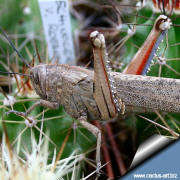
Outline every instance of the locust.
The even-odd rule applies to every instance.
[[[142,76],[140,75],[124,74],[116,72],[111,72],[106,46],[105,39],[102,33],[95,31],[90,34],[90,38],[93,49],[94,61],[94,71],[82,67],[65,65],[49,64],[40,64],[32,68],[17,50],[2,28],[1,31],[9,42],[20,58],[26,65],[29,69],[29,76],[35,91],[40,97],[42,98],[38,101],[25,112],[19,112],[12,110],[8,113],[14,113],[25,118],[31,128],[36,122],[33,117],[29,116],[33,109],[38,106],[44,106],[53,109],[57,109],[61,106],[63,106],[65,110],[69,115],[78,120],[84,127],[95,135],[97,139],[96,152],[96,170],[99,174],[101,166],[100,154],[101,142],[101,131],[95,126],[91,124],[91,120],[106,120],[117,119],[120,117],[132,112],[153,112],[155,109],[170,112],[180,112],[180,79],[174,79]],[[156,27],[163,26],[163,23],[167,23],[165,19],[161,17],[156,22],[154,27],[161,32],[162,30]]]

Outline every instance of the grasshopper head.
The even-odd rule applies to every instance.
[[[46,66],[44,65],[40,65],[36,66],[30,69],[30,72],[32,84],[34,88],[34,89],[39,96],[43,99],[45,100],[47,99],[46,90]]]

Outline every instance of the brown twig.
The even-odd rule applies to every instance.
[[[122,175],[124,175],[125,174],[127,170],[126,171],[125,165],[122,159],[120,152],[119,152],[117,144],[114,138],[113,137],[113,132],[110,124],[108,123],[104,126],[106,127],[106,131],[109,137],[110,137],[109,140],[112,146],[112,149],[114,153],[115,157],[118,167],[119,171],[121,174]]]

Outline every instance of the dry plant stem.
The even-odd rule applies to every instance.
[[[109,152],[107,146],[105,139],[104,133],[102,133],[102,143],[101,147],[103,152],[104,157],[103,155],[105,163],[106,163],[108,164],[104,167],[106,167],[107,175],[109,179],[114,179],[114,174],[112,168],[112,164]],[[98,128],[101,129],[101,123],[100,125],[99,121],[95,120],[94,122],[93,120],[93,124]]]
[[[122,175],[124,175],[125,174],[127,170],[126,171],[125,165],[123,161],[120,153],[117,146],[116,142],[113,137],[113,134],[112,129],[109,123],[108,122],[105,126],[107,131],[106,131],[110,139],[110,144],[111,142],[112,148],[115,156],[115,160],[116,159],[119,171],[121,174]]]
[[[123,73],[130,74],[134,74],[141,75],[141,74],[145,75],[147,71],[151,61],[152,60],[157,49],[161,41],[165,35],[171,24],[170,19],[163,15],[160,15],[157,19],[151,31],[143,45],[141,47],[135,55],[131,62],[129,64],[123,72]]]

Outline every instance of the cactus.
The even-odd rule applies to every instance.
[[[20,149],[24,147],[27,149],[33,148],[31,141],[33,134],[37,141],[41,136],[49,142],[49,148],[48,152],[51,158],[55,149],[59,154],[58,158],[62,160],[72,155],[73,152],[86,155],[90,152],[94,150],[96,141],[95,137],[85,129],[80,126],[77,121],[64,112],[63,107],[57,110],[49,110],[38,106],[30,115],[38,120],[34,127],[28,127],[24,119],[14,114],[7,115],[6,112],[12,109],[19,111],[24,111],[30,107],[39,97],[34,94],[31,85],[26,77],[16,75],[10,77],[2,84],[2,91],[7,91],[4,95],[0,93],[0,117],[6,124],[8,135],[12,146]],[[36,52],[34,42],[36,42],[39,53],[43,62],[47,62],[47,50],[46,43],[42,34],[42,27],[37,0],[33,0],[30,2],[26,0],[21,0],[17,2],[12,2],[9,0],[0,4],[5,3],[0,20],[2,28],[6,30],[17,47],[26,59],[32,62],[33,57]],[[114,63],[121,62],[121,68],[116,71],[121,71],[130,61],[144,41],[149,33],[152,26],[145,26],[153,23],[160,13],[154,12],[151,7],[147,6],[140,9],[133,10],[129,7],[130,14],[123,13],[123,21],[143,25],[136,25],[135,32],[132,25],[130,30],[127,24],[115,27],[107,27],[105,33],[107,33],[106,37],[108,42],[115,43],[117,37],[121,40],[127,36],[127,41],[123,41],[122,47],[118,52],[111,51],[110,56]],[[154,125],[150,124],[137,115],[130,115],[124,119],[124,124],[116,127],[124,127],[127,131],[119,139],[120,143],[130,138],[128,132],[136,134],[138,131],[137,138],[138,144],[147,137],[158,132],[165,135],[171,135],[162,129],[158,131]],[[0,70],[5,71],[9,70],[19,72],[28,73],[28,70],[24,67],[8,44],[1,36],[0,40],[1,54],[2,54],[1,61]],[[147,75],[174,78],[179,78],[180,66],[178,66],[178,60],[167,61],[168,66],[162,65],[161,74],[159,68],[159,64],[153,65]],[[165,49],[165,58],[180,58],[180,46],[174,44],[179,42],[180,36],[178,35],[179,27],[172,26],[168,33],[168,37],[169,48]],[[171,113],[162,113],[161,115],[170,128],[179,133],[179,123],[180,115]],[[73,32],[78,29],[81,40],[89,26],[79,29],[79,21],[72,16]],[[80,48],[86,56],[89,56],[89,48],[86,35],[86,40],[80,43]],[[84,5],[89,9],[93,9],[97,13],[96,9],[92,3],[96,3],[100,6],[103,5],[95,1],[92,2],[84,1]],[[142,115],[153,120],[158,117],[158,123],[162,123],[159,116],[155,113],[151,114]],[[82,173],[87,170],[84,168],[84,163],[79,163],[80,169],[77,176],[81,177]],[[173,24],[180,24],[180,19],[175,17],[178,15],[173,14],[171,17]],[[161,44],[158,54],[162,54],[166,45],[165,39]],[[101,26],[101,19],[95,23],[100,24],[98,27],[103,31],[104,30]],[[91,162],[84,155],[82,159],[91,164]],[[4,80],[5,76],[0,76],[0,80]],[[108,13],[104,16],[109,18]],[[37,57],[35,62],[37,65]],[[0,130],[3,131],[1,125]],[[6,87],[9,83],[9,88]],[[127,141],[123,144],[128,144]],[[20,154],[21,158],[24,155]],[[128,160],[127,164],[131,163]],[[135,149],[138,148],[136,144]],[[114,28],[113,32],[110,31]],[[125,145],[127,148],[129,145]]]

